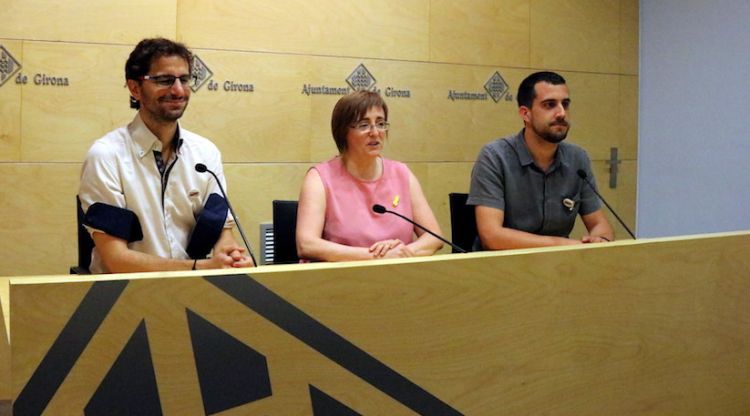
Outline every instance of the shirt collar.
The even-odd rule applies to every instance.
[[[519,159],[521,166],[533,165],[534,161],[525,143],[524,136],[524,129],[520,129],[522,130],[516,135],[511,137],[508,142],[516,153]]]
[[[162,151],[162,143],[147,127],[140,116],[140,113],[137,113],[133,121],[128,126],[128,131],[134,142],[138,156],[141,158],[155,151]],[[180,126],[178,122],[173,141],[178,155],[183,142]]]
[[[524,138],[524,133],[525,129],[521,129],[519,133],[508,140],[509,143],[515,151],[518,156],[520,164],[525,167],[531,165],[535,166],[533,158],[529,151]],[[547,171],[549,173],[554,171],[562,166],[567,166],[567,163],[563,163],[564,155],[563,145],[558,145],[553,163]]]

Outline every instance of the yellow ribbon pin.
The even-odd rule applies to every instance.
[[[399,195],[396,195],[393,199],[392,203],[393,207],[397,207],[399,203],[400,198]]]

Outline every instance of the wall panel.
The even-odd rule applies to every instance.
[[[21,115],[22,87],[15,82],[19,74],[18,66],[23,60],[23,51],[22,42],[0,39],[0,43],[4,50],[0,50],[0,61],[3,68],[0,90],[0,161],[19,161],[21,152]]]
[[[632,75],[638,75],[639,63],[639,5],[638,1],[620,1],[619,33],[620,49],[619,69],[620,73]]]
[[[620,76],[618,93],[619,99],[619,113],[617,129],[617,136],[619,140],[615,143],[619,148],[619,157],[622,159],[630,159],[635,160],[637,157],[638,135],[638,76]]]
[[[529,0],[475,0],[458,2],[445,0],[435,0],[431,2],[430,17],[430,61],[491,65],[528,66],[530,61],[529,28]]]
[[[144,37],[160,36],[174,37],[175,31],[177,1],[122,0],[54,2],[43,0],[7,0],[0,8],[0,20],[3,24],[0,30],[0,37],[34,40],[45,40],[71,42],[111,43],[134,44]]]
[[[606,74],[574,73],[562,72],[561,74],[565,77],[570,90],[571,104],[570,110],[571,128],[567,139],[583,147],[592,159],[608,159],[610,154],[610,147],[616,146],[619,141],[618,121],[619,109],[619,84],[617,75]]]
[[[531,67],[592,72],[616,73],[619,69],[619,1],[612,0],[531,0],[531,27],[530,31],[531,49]]]
[[[0,264],[0,276],[7,276],[19,272],[24,274],[67,273],[69,267],[75,264],[77,259],[76,236],[75,196],[78,186],[80,164],[36,164],[15,163],[0,165],[0,219],[0,250],[3,254]]]
[[[445,64],[421,64],[427,68],[413,68],[407,76],[413,77],[417,90],[414,99],[403,104],[410,108],[402,115],[394,112],[393,117],[399,128],[393,128],[393,147],[400,159],[412,161],[473,161],[482,145],[498,131],[503,131],[514,124],[518,126],[515,105],[504,96],[496,103],[485,91],[484,84],[498,71],[508,84],[515,84],[522,71],[491,67]],[[462,100],[454,97],[465,93],[483,95],[483,100]]]
[[[23,86],[22,127],[22,160],[28,162],[61,162],[82,161],[92,142],[115,127],[125,124],[131,120],[134,114],[129,108],[127,91],[124,78],[124,63],[132,47],[73,43],[24,42],[25,58],[22,73],[29,76],[29,83]]]
[[[297,162],[309,160],[310,146],[310,98],[301,93],[303,84],[312,79],[308,56],[204,50],[194,50],[196,54],[213,73],[211,78],[191,96],[191,102],[183,120],[186,128],[211,139],[222,151],[225,162]],[[251,84],[254,91],[241,91]]]
[[[43,0],[4,1],[0,11],[0,22],[3,22],[2,37],[37,40],[46,40],[70,42],[116,43],[135,44],[144,37],[159,36],[174,37],[177,1],[120,0],[94,1],[54,2]]]
[[[236,0],[217,2],[206,0],[179,0],[178,17],[179,39],[194,47],[276,52],[303,54],[423,60],[428,59],[428,0],[367,0],[354,2],[343,0],[330,0],[319,2],[304,2],[289,0],[269,2],[261,0],[246,1]]]

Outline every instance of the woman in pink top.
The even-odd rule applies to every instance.
[[[441,231],[417,179],[405,164],[383,158],[381,154],[389,125],[387,121],[388,107],[376,92],[360,91],[343,97],[337,102],[332,115],[332,132],[340,155],[310,169],[306,175],[299,199],[296,234],[298,256],[303,259],[322,261],[336,261],[421,256],[431,255],[443,246],[441,241],[392,214],[377,214],[372,211],[372,206],[377,203],[403,215],[439,234]]]

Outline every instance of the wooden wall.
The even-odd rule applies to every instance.
[[[91,143],[111,129],[129,122],[134,113],[129,108],[123,68],[127,56],[139,39],[160,35],[186,42],[211,71],[217,90],[204,85],[193,94],[183,126],[212,139],[223,152],[230,196],[254,245],[258,246],[258,223],[271,221],[271,199],[297,199],[302,177],[310,165],[337,153],[329,128],[331,108],[339,96],[304,94],[304,85],[346,87],[346,78],[362,63],[369,71],[384,94],[389,87],[410,92],[410,98],[388,97],[392,126],[385,156],[407,162],[420,180],[445,234],[449,235],[448,192],[467,192],[471,167],[480,147],[491,139],[517,132],[521,126],[514,100],[518,84],[529,72],[545,69],[560,71],[568,80],[573,100],[573,127],[569,140],[584,146],[592,157],[602,192],[630,224],[635,224],[638,70],[638,0],[480,0],[457,2],[438,0],[319,1],[182,0],[158,2],[121,0],[65,2],[6,0],[0,10],[0,45],[22,67],[0,87],[0,250],[0,275],[65,273],[76,260],[74,201],[81,161]],[[484,84],[497,71],[511,89],[498,101],[449,100],[449,91],[484,93]],[[609,147],[618,147],[621,161],[617,189],[607,188]],[[36,85],[35,76],[66,78],[68,86]],[[225,81],[253,85],[253,92],[224,91]],[[28,79],[26,84],[15,82],[19,75]],[[627,234],[618,226],[619,237]]]

